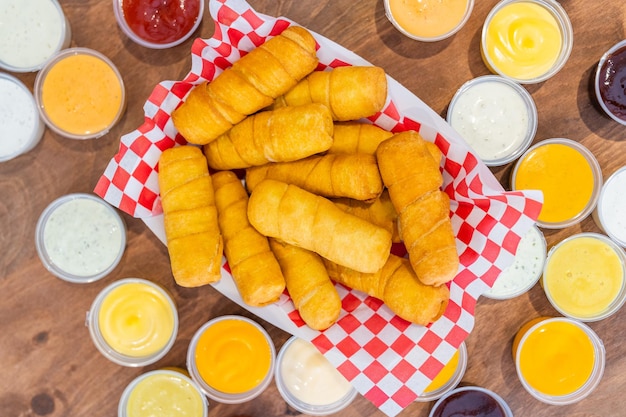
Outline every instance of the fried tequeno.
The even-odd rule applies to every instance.
[[[371,116],[382,110],[387,98],[387,81],[385,72],[382,68],[373,66],[343,66],[326,71],[315,71],[311,73],[286,93],[275,100],[274,107],[302,105],[308,103],[320,103],[328,106],[335,121],[351,121]]]
[[[221,278],[221,264],[223,256],[223,241],[219,228],[213,187],[206,160],[199,148],[192,146],[179,146],[163,151],[160,157],[158,179],[162,204],[165,232],[172,273],[177,284],[184,287],[196,287],[216,282]]]
[[[400,236],[406,247],[411,264],[418,278],[427,285],[440,285],[451,281],[458,272],[459,261],[452,224],[449,216],[450,210],[450,203],[448,195],[440,190],[443,180],[439,167],[439,161],[434,158],[425,140],[416,131],[407,131],[395,135],[380,144],[376,154],[380,172],[398,216]]]
[[[333,132],[333,145],[329,148],[328,153],[365,153],[374,155],[379,144],[383,141],[393,136],[393,133],[369,123],[354,121],[349,121],[345,122],[335,122]]]
[[[358,200],[374,200],[383,192],[383,186],[375,156],[368,154],[338,154],[316,155],[290,162],[272,163],[256,167],[252,167],[246,170],[246,185],[250,193],[262,179],[273,179],[296,185],[310,192],[326,197],[346,197]]]
[[[383,266],[389,254],[391,246],[391,233],[384,229],[356,216],[346,213],[328,199],[306,191],[299,187],[279,181],[267,179],[258,184],[251,194],[248,207],[248,217],[250,222],[260,233],[317,253],[326,259],[362,272],[375,272]]]
[[[232,65],[217,76],[213,81],[202,83],[193,88],[182,105],[172,112],[173,123],[179,132],[189,143],[202,145],[210,142],[248,116],[272,104],[273,100],[289,90],[316,68],[318,61],[316,54],[316,42],[311,33],[302,27],[293,26],[286,29],[280,34],[272,38],[243,56]]]
[[[210,167],[216,170],[230,170],[262,165],[271,162],[282,162],[298,160],[327,150],[332,144],[333,122],[328,108],[320,104],[311,104],[295,107],[286,107],[274,110],[263,111],[249,116],[212,142],[204,146],[203,150]]]
[[[224,241],[224,253],[229,264],[232,277],[243,300],[248,305],[257,307],[266,305],[278,300],[285,288],[285,282],[280,265],[270,248],[268,239],[251,226],[247,217],[248,194],[240,180],[233,171],[219,171],[212,175],[219,225]]]
[[[341,312],[341,299],[327,272],[323,259],[317,254],[311,251],[270,238],[270,246],[277,258],[284,275],[288,292],[295,306],[304,322],[313,329],[318,330],[326,329],[336,322]]]
[[[325,263],[329,276],[334,280],[355,290],[361,291],[384,302],[396,315],[410,322],[421,325],[426,325],[435,321],[443,315],[447,307],[450,297],[449,288],[445,285],[437,286],[425,285],[417,278],[408,260],[391,254],[383,267],[378,272],[367,274],[358,272],[327,261]]]

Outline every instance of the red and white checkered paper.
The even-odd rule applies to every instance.
[[[535,191],[506,192],[490,171],[476,156],[460,136],[438,115],[417,97],[388,76],[389,96],[383,111],[369,119],[372,123],[391,131],[417,130],[428,140],[434,141],[445,154],[442,166],[444,189],[451,197],[451,216],[461,263],[458,275],[449,283],[451,295],[449,306],[441,319],[427,327],[410,324],[396,316],[380,301],[337,284],[342,300],[342,313],[337,323],[323,332],[313,331],[303,323],[287,294],[273,305],[260,308],[249,307],[241,300],[225,262],[222,277],[215,288],[259,317],[292,334],[313,342],[357,390],[388,416],[395,416],[419,396],[471,332],[474,325],[474,310],[478,297],[492,286],[499,273],[511,264],[520,239],[535,222],[542,205],[542,194]],[[182,102],[192,87],[205,80],[211,80],[247,52],[294,23],[285,17],[275,18],[258,13],[242,0],[209,0],[209,10],[217,26],[212,39],[196,39],[192,46],[192,69],[183,81],[163,81],[157,85],[145,104],[145,122],[136,130],[122,136],[119,151],[110,162],[94,191],[111,204],[136,217],[142,218],[151,230],[165,243],[157,177],[157,163],[162,150],[185,142],[173,126],[170,115]],[[318,43],[319,70],[344,65],[370,65],[367,61],[321,35],[313,33]]]

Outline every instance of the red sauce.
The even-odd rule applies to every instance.
[[[438,404],[437,408],[433,414],[433,417],[506,417],[506,413],[496,399],[484,392],[476,390],[466,390],[455,393],[444,399]]]
[[[599,89],[601,97],[608,110],[620,119],[626,120],[626,46],[618,49],[608,56],[601,68],[601,72],[599,82]]]
[[[159,44],[166,44],[174,42],[182,38],[192,30],[199,16],[200,0],[122,0],[122,8],[124,17],[130,29],[139,37],[149,42]]]

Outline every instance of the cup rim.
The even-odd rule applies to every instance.
[[[571,21],[565,9],[556,0],[501,0],[493,7],[485,19],[482,27],[481,36],[481,53],[487,66],[491,71],[520,84],[536,84],[546,81],[560,71],[569,59],[573,48],[573,41],[574,33]],[[488,54],[485,53],[487,40],[487,29],[491,21],[497,12],[511,3],[534,3],[543,7],[552,14],[558,23],[561,30],[562,38],[562,43],[560,52],[554,65],[546,72],[539,76],[529,79],[513,77],[506,74],[497,68]]]
[[[456,92],[451,100],[447,110],[446,121],[452,126],[452,117],[455,105],[461,96],[477,84],[490,82],[501,83],[510,87],[521,97],[525,104],[528,111],[528,131],[526,136],[518,148],[509,155],[491,160],[480,158],[485,165],[494,167],[505,165],[520,157],[521,154],[525,152],[532,143],[535,137],[538,125],[538,111],[534,100],[531,94],[521,85],[504,76],[497,74],[479,76],[465,82]]]
[[[468,354],[465,342],[462,341],[458,349],[459,355],[459,361],[456,369],[452,377],[440,388],[427,393],[423,392],[416,400],[418,402],[430,402],[438,399],[450,391],[456,388],[463,378],[467,368],[468,358]]]
[[[153,364],[162,358],[170,351],[176,340],[178,332],[179,322],[177,307],[172,297],[167,290],[160,285],[150,280],[139,278],[124,278],[113,282],[102,289],[93,301],[89,310],[86,314],[86,319],[85,323],[89,330],[90,335],[94,344],[101,354],[111,361],[119,365],[129,367],[139,367]],[[114,350],[106,341],[102,335],[98,321],[101,304],[111,291],[121,286],[133,283],[138,283],[146,285],[159,292],[165,299],[171,308],[174,324],[169,340],[160,350],[150,355],[135,357],[122,354]]]
[[[606,228],[603,219],[603,200],[604,194],[609,185],[618,177],[626,174],[626,165],[619,168],[614,172],[610,175],[604,183],[600,192],[600,196],[596,208],[598,220],[600,223],[601,229],[615,242],[622,247],[626,249],[626,241],[616,236],[610,229]]]
[[[580,232],[565,238],[550,249],[547,255],[542,276],[542,286],[550,304],[561,314],[566,317],[578,320],[582,322],[594,322],[602,320],[611,316],[621,309],[626,301],[626,253],[609,237],[599,233],[591,232]],[[598,239],[611,247],[621,261],[623,279],[621,288],[614,300],[601,312],[596,315],[590,316],[579,316],[563,309],[553,298],[545,281],[545,273],[549,265],[550,259],[555,252],[565,244],[579,238],[586,238],[584,237]]]
[[[195,33],[203,19],[205,7],[205,0],[199,0],[199,7],[198,14],[194,23],[190,30],[180,38],[174,41],[166,43],[159,43],[151,42],[141,37],[132,30],[125,19],[122,7],[123,0],[112,0],[114,14],[119,27],[126,36],[138,45],[152,49],[167,49],[178,45],[184,42],[188,39]]]
[[[127,417],[126,409],[130,395],[139,383],[152,376],[157,375],[165,375],[174,376],[181,379],[190,385],[198,394],[203,404],[202,409],[203,407],[202,417],[208,417],[208,402],[206,397],[202,392],[197,384],[189,377],[178,371],[167,369],[155,369],[141,374],[133,379],[126,387],[122,393],[118,405],[118,417]]]
[[[481,387],[472,385],[467,385],[469,386],[458,387],[448,392],[439,398],[435,403],[431,409],[429,413],[429,417],[432,417],[436,414],[434,414],[441,403],[451,396],[460,392],[471,391],[477,391],[486,394],[491,397],[501,406],[507,417],[513,417],[513,413],[508,404],[502,397],[493,391],[486,388]]]
[[[261,395],[271,382],[275,371],[276,361],[276,353],[275,346],[268,332],[258,322],[241,315],[228,314],[215,317],[203,324],[194,334],[188,346],[186,359],[187,363],[187,369],[192,379],[197,383],[201,390],[207,397],[224,404],[237,404],[249,401]],[[246,322],[256,328],[264,337],[270,348],[270,367],[264,379],[255,387],[245,392],[236,394],[224,393],[210,386],[204,381],[197,368],[195,358],[195,352],[199,339],[208,328],[218,322],[226,320],[234,320]]]
[[[615,121],[623,125],[626,125],[626,120],[619,117],[609,110],[604,101],[601,94],[599,86],[602,75],[604,65],[611,55],[617,51],[621,49],[626,49],[626,39],[624,39],[612,45],[601,57],[596,67],[594,83],[594,88],[596,100],[601,107],[605,114]]]
[[[536,399],[542,402],[552,405],[567,405],[575,403],[585,398],[593,392],[601,380],[604,372],[606,358],[606,354],[603,342],[595,332],[587,325],[579,320],[568,317],[554,317],[544,319],[536,323],[527,330],[521,338],[516,350],[515,366],[519,381],[527,392]],[[577,390],[572,393],[561,396],[553,396],[541,393],[530,386],[526,381],[521,370],[520,361],[520,354],[524,344],[531,333],[547,323],[552,322],[565,322],[573,325],[584,331],[594,347],[594,367],[588,380]]]
[[[530,147],[518,158],[511,171],[510,184],[512,190],[516,190],[515,184],[516,180],[517,172],[521,164],[528,155],[540,147],[552,144],[559,144],[568,146],[579,152],[585,159],[589,165],[594,177],[594,185],[591,197],[586,206],[577,214],[571,218],[557,222],[549,222],[538,220],[536,222],[539,227],[547,229],[560,229],[569,227],[580,222],[590,214],[596,207],[603,181],[602,171],[599,163],[594,154],[588,148],[576,141],[566,138],[551,138],[539,141]]]
[[[407,37],[411,39],[423,42],[435,42],[447,39],[451,37],[462,29],[470,18],[474,6],[475,0],[467,0],[467,4],[465,13],[463,17],[454,28],[447,32],[437,36],[429,37],[418,36],[411,33],[399,24],[393,15],[389,1],[390,0],[384,0],[385,15],[387,18],[398,31]]]
[[[44,66],[38,73],[35,79],[34,94],[39,113],[46,126],[59,135],[71,139],[83,140],[100,138],[108,133],[119,121],[123,115],[126,109],[126,90],[122,75],[115,64],[106,56],[102,53],[91,48],[79,47],[65,48],[53,56],[46,62]],[[86,134],[79,134],[68,132],[57,126],[49,119],[42,101],[43,85],[49,71],[59,62],[71,56],[77,56],[80,55],[86,55],[94,57],[104,62],[114,73],[120,86],[121,92],[121,99],[119,108],[115,116],[106,127],[99,131]]]

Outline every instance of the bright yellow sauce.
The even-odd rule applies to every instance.
[[[431,382],[429,386],[425,389],[424,393],[429,393],[437,390],[441,388],[449,382],[455,374],[457,369],[459,365],[459,359],[460,355],[458,349],[454,354],[450,361],[446,364],[435,378]]]
[[[544,202],[537,220],[547,223],[557,223],[566,221],[576,217],[586,208],[592,196],[594,189],[594,174],[588,161],[579,151],[567,145],[556,143],[550,143],[536,148],[526,155],[519,163],[514,184],[514,188],[518,190],[539,190],[543,192]]]
[[[528,2],[516,2],[505,6],[496,12],[486,28],[484,54],[489,57],[494,68],[505,75],[515,78],[525,80],[536,78],[548,72],[556,63],[562,47],[563,41],[561,32],[558,22],[551,12],[539,4]]]
[[[435,38],[447,34],[458,26],[464,18],[469,4],[469,0],[389,0],[389,6],[390,12],[397,23],[407,32],[421,38]]]
[[[122,92],[122,86],[114,70],[104,61],[94,56],[83,54],[76,54],[62,59],[49,70],[42,84],[42,102],[45,112],[52,123],[60,129],[73,135],[88,135],[95,134],[110,127],[115,120],[123,105]]]
[[[236,394],[247,392],[261,384],[270,370],[272,359],[271,348],[263,333],[253,325],[245,321],[236,319],[227,319],[217,322],[207,328],[199,337],[195,351],[196,366],[201,377],[207,385],[223,393]]]
[[[544,286],[555,303],[564,311],[574,316],[584,318],[596,316],[605,311],[616,298],[624,284],[624,272],[620,258],[613,248],[603,241],[593,237],[578,237],[562,243],[550,256],[544,274]]]
[[[168,343],[172,337],[175,330],[175,314],[169,300],[157,289],[145,283],[135,282],[128,282],[120,285],[112,289],[104,298],[98,311],[98,324],[103,338],[112,349],[121,354],[133,357],[145,357],[160,352]]]
[[[594,346],[588,335],[580,328],[572,323],[560,321],[550,321],[540,325],[525,339],[519,354],[519,369],[525,381],[534,389],[544,394],[554,396],[563,396],[574,392],[582,387],[590,377],[594,367],[595,359]]]

